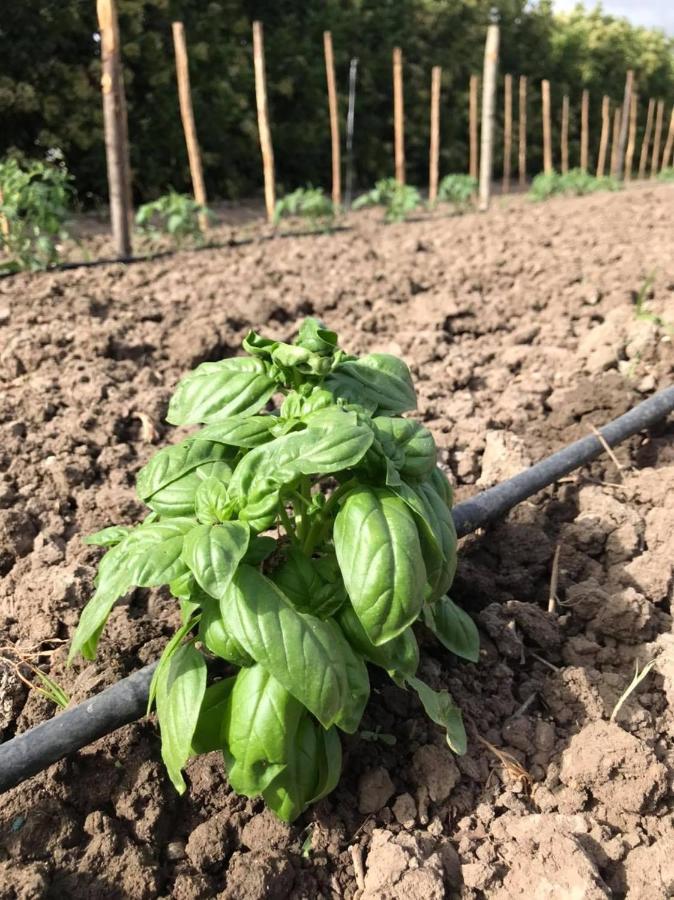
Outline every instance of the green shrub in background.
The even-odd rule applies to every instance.
[[[662,170],[657,176],[659,181],[666,182],[674,182],[674,167],[669,167]]]
[[[477,180],[469,175],[456,173],[454,174],[449,174],[441,179],[438,189],[438,200],[442,202],[447,202],[453,204],[458,210],[463,211],[472,204],[477,188]]]
[[[155,239],[165,235],[170,236],[178,247],[189,241],[199,245],[205,240],[200,224],[202,217],[210,218],[211,214],[207,207],[199,204],[191,197],[172,190],[156,200],[141,206],[136,213],[136,224],[139,232]]]
[[[66,228],[73,196],[70,175],[63,164],[10,157],[0,162],[0,251],[0,271],[40,270],[57,262],[59,258],[59,243],[68,236]]]
[[[534,178],[529,192],[531,199],[539,201],[554,196],[579,196],[600,191],[612,191],[619,190],[621,185],[615,178],[608,176],[597,177],[580,168],[575,168],[564,174],[553,172],[549,174],[541,173]]]
[[[390,222],[399,222],[405,220],[409,214],[419,208],[421,204],[421,197],[417,188],[406,184],[401,184],[393,177],[378,180],[372,189],[356,199],[352,206],[355,210],[371,206],[382,206],[385,210],[385,221]]]
[[[326,196],[322,188],[309,187],[301,187],[279,199],[276,204],[274,216],[275,225],[279,223],[282,218],[291,217],[298,217],[307,219],[314,228],[327,228],[333,223],[336,211],[331,199]]]

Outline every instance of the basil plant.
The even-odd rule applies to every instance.
[[[437,463],[434,439],[423,425],[401,415],[417,406],[408,366],[392,355],[372,353],[357,359],[338,348],[336,334],[309,317],[292,344],[267,339],[251,331],[242,344],[247,355],[201,364],[180,382],[167,411],[170,424],[204,426],[182,442],[159,451],[139,473],[136,490],[151,512],[134,528],[112,526],[90,537],[88,542],[109,548],[101,560],[93,596],[83,611],[69,654],[92,659],[112,606],[132,588],[166,585],[179,603],[182,625],[167,645],[153,674],[149,710],[155,703],[161,732],[163,761],[178,792],[186,790],[182,771],[191,756],[221,750],[232,789],[251,798],[261,796],[280,818],[290,821],[337,786],[341,767],[340,731],[351,735],[358,729],[370,692],[368,665],[382,667],[399,686],[416,692],[429,716],[446,730],[448,745],[457,753],[465,753],[466,739],[460,712],[447,692],[436,692],[417,677],[419,654],[413,626],[420,619],[451,652],[476,661],[479,643],[474,623],[446,596],[455,572],[457,539],[451,514],[452,489]],[[227,663],[218,670],[230,674],[209,684],[208,665],[214,658]]]

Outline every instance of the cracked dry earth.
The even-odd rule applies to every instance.
[[[373,695],[362,729],[386,739],[347,738],[343,780],[336,791],[289,828],[261,807],[230,792],[217,753],[188,766],[189,793],[178,798],[161,767],[155,722],[140,721],[64,760],[0,798],[0,899],[60,898],[271,900],[329,898],[432,900],[439,898],[621,898],[654,900],[674,896],[674,641],[671,614],[674,547],[674,423],[670,420],[618,447],[615,462],[607,456],[519,506],[505,520],[463,541],[453,596],[476,618],[483,646],[479,665],[462,664],[422,633],[422,676],[437,688],[448,687],[464,710],[469,736],[469,754],[455,759],[413,698],[373,674]],[[133,523],[141,511],[133,489],[135,472],[158,447],[181,436],[162,422],[176,379],[197,363],[234,353],[249,326],[288,339],[303,314],[314,313],[339,332],[347,349],[392,351],[407,358],[418,386],[420,418],[432,429],[461,499],[510,475],[672,382],[674,303],[674,187],[644,185],[622,193],[533,204],[515,199],[483,216],[437,218],[384,227],[370,214],[357,216],[345,231],[194,252],[148,262],[15,277],[0,281],[0,642],[28,655],[35,646],[56,651],[36,660],[77,702],[157,657],[179,619],[176,605],[164,594],[137,589],[113,612],[96,663],[65,668],[64,646],[90,593],[99,550],[82,545],[81,536],[112,522]],[[0,666],[0,737],[6,739],[54,714],[53,705]],[[659,654],[658,663],[610,722],[610,715],[635,671]],[[647,280],[646,318],[635,315],[635,297]],[[553,568],[557,577],[556,598],[550,601]]]

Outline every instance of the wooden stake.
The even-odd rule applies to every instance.
[[[469,175],[477,181],[478,177],[478,98],[479,76],[475,75],[471,75],[470,79],[469,102],[469,144],[470,148],[469,167]]]
[[[605,169],[609,133],[610,121],[610,104],[609,97],[605,95],[602,101],[602,125],[597,167],[597,177],[603,177]]]
[[[205,207],[207,203],[200,152],[196,130],[191,95],[188,58],[183,23],[177,21],[172,23],[172,27],[176,64],[180,111],[187,149],[189,165],[195,201],[200,205]],[[207,216],[202,213],[199,217],[200,231],[205,232],[208,226]]]
[[[503,162],[503,182],[502,187],[503,193],[509,192],[510,186],[511,160],[512,144],[512,75],[506,74],[504,78],[504,139]]]
[[[569,167],[569,149],[568,144],[569,122],[569,99],[568,95],[564,95],[562,105],[561,143],[561,170],[563,174],[568,173]]]
[[[580,154],[580,168],[587,172],[589,165],[589,92],[585,88],[582,93],[581,110],[581,131]]]
[[[435,65],[432,69],[431,98],[430,131],[429,164],[429,202],[432,204],[436,202],[437,196],[439,172],[439,147],[440,101],[441,79],[441,67]]]
[[[493,23],[488,26],[485,46],[483,76],[480,164],[479,195],[479,209],[484,212],[488,209],[490,198],[493,161],[493,147],[494,117],[496,90],[496,79],[499,49],[499,25]]]
[[[636,92],[632,92],[630,105],[629,130],[625,159],[624,174],[624,179],[629,182],[632,177],[633,160],[634,156],[636,141],[637,117],[637,96]]]
[[[259,137],[263,163],[265,202],[268,221],[273,224],[275,208],[275,188],[274,157],[268,115],[264,53],[263,28],[261,21],[253,21],[253,44],[256,100]]]
[[[350,61],[349,76],[349,88],[346,131],[346,187],[345,204],[347,209],[351,208],[353,189],[354,163],[353,149],[355,120],[355,107],[357,74],[358,58],[352,58]]]
[[[544,170],[545,174],[549,174],[553,173],[551,130],[550,93],[550,82],[545,78],[541,83],[542,93],[543,142],[544,144]]]
[[[393,80],[394,102],[394,142],[395,164],[395,178],[401,184],[405,184],[404,121],[404,111],[402,65],[402,50],[396,46],[393,51]]]
[[[633,70],[629,69],[626,74],[622,111],[620,119],[621,122],[618,142],[616,168],[616,178],[623,178],[626,147],[631,114],[633,89]]]
[[[669,168],[673,150],[674,148],[674,106],[671,112],[667,138],[662,159],[661,169]]]
[[[519,81],[519,100],[518,115],[519,119],[518,152],[518,166],[519,182],[520,186],[524,187],[526,183],[526,151],[527,145],[526,134],[527,112],[526,108],[527,100],[527,80],[526,76],[520,76]]]
[[[337,209],[341,204],[341,168],[338,108],[332,39],[330,31],[325,31],[323,35],[329,110],[331,139],[332,173],[332,198],[333,204]]]
[[[119,259],[130,258],[132,253],[131,236],[131,186],[127,123],[117,13],[114,0],[97,0],[97,14],[101,39],[101,59],[102,69],[101,84],[103,104],[106,156],[111,221],[116,254]]]
[[[655,101],[651,98],[648,103],[646,124],[641,147],[638,176],[641,180],[645,177],[648,158],[649,149],[653,120]]]
[[[610,173],[611,177],[617,178],[620,131],[621,131],[621,110],[619,106],[614,110],[612,140],[611,144]]]
[[[664,110],[664,101],[660,100],[657,104],[657,108],[655,126],[651,164],[651,178],[655,178],[659,170],[660,148]]]

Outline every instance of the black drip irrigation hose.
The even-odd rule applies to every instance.
[[[8,790],[57,761],[142,716],[146,708],[150,683],[156,662],[127,677],[90,699],[19,735],[0,745],[0,793]],[[603,441],[595,435],[590,435],[555,453],[514,477],[456,506],[453,513],[458,535],[464,536],[501,516],[520,502],[552,484],[560,478],[590,462],[605,452],[605,445],[614,446],[662,419],[674,410],[674,385],[657,393],[599,430]]]

